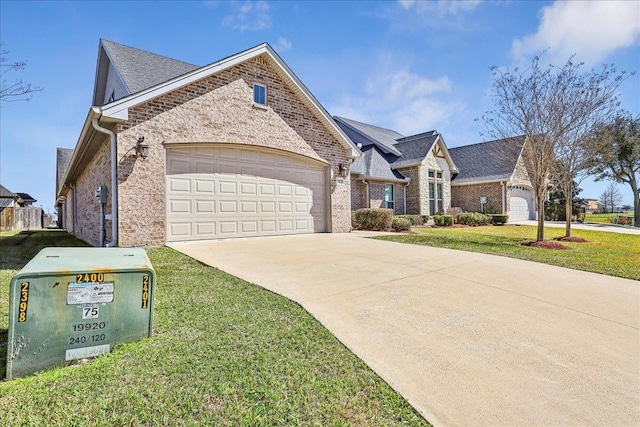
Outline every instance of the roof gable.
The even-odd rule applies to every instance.
[[[149,88],[199,68],[199,66],[195,65],[110,41],[102,39],[100,41],[93,101],[93,105],[103,105]]]
[[[400,157],[401,153],[394,146],[398,140],[404,136],[395,131],[360,122],[342,117],[334,116],[334,118],[338,124],[353,141],[360,144],[364,147],[371,145],[376,145],[384,154],[393,154]]]
[[[0,197],[5,198],[10,198],[12,199],[16,197],[16,193],[14,193],[9,190],[5,187],[0,184]]]
[[[296,95],[310,110],[329,132],[346,150],[349,157],[355,158],[361,155],[360,151],[306,87],[293,72],[267,43],[259,45],[200,68],[194,70],[157,84],[101,107],[93,106],[93,114],[117,121],[126,121],[128,117],[128,109],[145,102],[230,68],[243,62],[259,57],[281,77],[286,85],[290,87]]]
[[[520,136],[514,138],[489,141],[470,145],[453,148],[449,150],[451,157],[460,170],[459,174],[455,181],[457,183],[491,180],[509,179],[513,174],[522,151],[525,140],[525,136]]]

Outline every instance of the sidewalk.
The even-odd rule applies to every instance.
[[[640,235],[640,228],[636,227],[607,224],[601,224],[581,223],[573,222],[571,226],[572,229],[581,229],[599,231],[611,232],[625,234],[631,234]],[[564,221],[545,221],[545,226],[549,227],[564,228],[566,224]],[[516,221],[508,224],[537,226],[537,221],[533,220]]]

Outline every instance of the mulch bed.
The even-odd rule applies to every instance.
[[[588,242],[587,240],[581,237],[569,236],[570,237],[564,236],[562,237],[558,237],[554,238],[554,240],[559,241],[570,242],[579,243],[583,243]]]
[[[522,245],[527,246],[538,248],[554,250],[567,250],[572,249],[559,243],[555,241],[539,241],[535,242],[523,242]]]

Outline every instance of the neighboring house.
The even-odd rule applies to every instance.
[[[70,209],[72,210],[74,205],[72,200],[66,200],[66,196],[61,193],[64,186],[64,176],[69,167],[74,151],[73,149],[63,148],[57,148],[56,177],[56,193],[57,197],[56,206],[58,210],[57,221],[58,228],[66,228],[66,222],[67,217],[71,218],[74,216],[73,212],[66,212]],[[65,192],[67,195],[70,191]],[[69,188],[65,190],[70,190]]]
[[[452,206],[460,208],[464,211],[479,212],[487,210],[509,214],[509,222],[532,219],[536,219],[537,215],[535,194],[533,190],[533,186],[523,158],[524,137],[518,137],[508,140],[504,139],[485,142],[453,148],[448,151],[461,172],[452,183]],[[482,207],[481,202],[482,198],[486,198],[487,203]]]
[[[0,230],[16,230],[37,229],[42,228],[43,218],[43,212],[42,208],[31,206],[37,200],[26,193],[13,193],[0,184]]]
[[[601,203],[596,199],[582,199],[584,200],[585,208],[586,213],[601,213],[604,211],[604,207],[602,203]]]
[[[66,169],[67,152],[58,150],[57,206],[60,220],[66,229],[96,246],[101,238],[100,200],[96,196],[96,189],[107,186],[105,230],[107,245],[133,246],[162,244],[173,241],[320,232],[350,232],[350,183],[347,178],[351,161],[362,154],[298,78],[268,44],[263,44],[202,67],[197,66],[105,40],[100,40],[93,102]]]
[[[341,117],[334,117],[335,121],[351,139],[360,146],[364,156],[355,160],[351,167],[351,207],[353,211],[362,208],[392,208],[395,214],[423,214],[432,215],[438,212],[443,212],[451,206],[451,180],[459,172],[450,154],[442,137],[436,130],[406,137],[394,131]]]

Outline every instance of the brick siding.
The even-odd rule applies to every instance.
[[[338,164],[349,165],[345,150],[308,108],[262,58],[255,58],[129,109],[129,121],[118,125],[119,246],[132,246],[161,244],[165,242],[165,165],[167,144],[200,144],[223,143],[253,145],[288,151],[327,162],[332,170],[338,172]],[[78,180],[79,213],[77,234],[89,241],[93,242],[97,235],[97,219],[94,192],[105,176],[104,156],[102,147]],[[349,232],[351,227],[350,214],[351,207],[350,180],[345,178],[344,184],[336,184],[337,173],[333,173],[330,184],[331,232]],[[267,85],[267,108],[255,107],[253,102],[252,83]],[[144,136],[149,148],[149,156],[145,159],[137,158],[133,149],[139,136]],[[107,150],[106,169],[108,174],[109,159]]]

